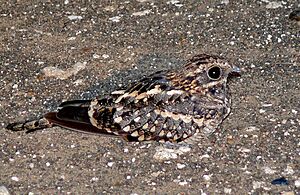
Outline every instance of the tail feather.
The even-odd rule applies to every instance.
[[[78,121],[70,121],[58,118],[57,116],[57,112],[50,112],[45,115],[45,118],[50,122],[56,125],[70,130],[87,133],[98,134],[108,134],[106,130],[104,129],[100,129],[96,127],[89,123],[85,123]]]
[[[50,112],[46,114],[41,118],[37,120],[28,121],[21,123],[13,123],[8,125],[7,129],[14,131],[25,131],[30,132],[41,129],[49,128],[55,126],[59,126],[70,130],[88,133],[103,134],[111,135],[115,133],[108,128],[112,123],[112,118],[111,114],[113,109],[108,108],[99,113],[99,120],[103,122],[103,128],[96,127],[91,123],[89,113],[89,107],[92,101],[86,100],[76,100],[64,102],[60,105],[57,112]]]
[[[9,124],[6,128],[13,131],[27,131],[27,133],[37,130],[42,129],[49,128],[53,126],[53,124],[49,122],[46,118],[42,117],[42,118],[36,120],[26,121],[27,122],[13,123]]]

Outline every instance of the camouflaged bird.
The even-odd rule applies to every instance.
[[[78,100],[63,102],[59,107],[57,112],[51,112],[44,115],[41,119],[22,123],[14,123],[7,126],[8,129],[15,131],[32,131],[57,126],[76,131],[86,132],[100,134],[105,134],[122,136],[128,141],[141,141],[152,140],[161,141],[180,142],[184,140],[195,139],[201,135],[208,135],[214,132],[219,125],[228,115],[230,111],[230,98],[227,92],[227,77],[233,73],[239,73],[239,69],[220,57],[212,55],[201,54],[193,57],[186,65],[174,70],[159,71],[135,83],[130,87],[125,90],[114,91],[109,95],[102,98],[97,98],[90,100]]]

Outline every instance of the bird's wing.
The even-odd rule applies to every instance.
[[[62,103],[57,113],[51,113],[44,115],[48,120],[54,124],[60,126],[73,130],[83,132],[114,135],[119,135],[130,141],[142,141],[147,140],[168,141],[179,142],[195,134],[203,124],[203,113],[206,110],[199,110],[199,117],[195,114],[196,106],[195,102],[191,101],[189,94],[185,91],[175,86],[173,82],[176,76],[174,73],[159,71],[135,83],[126,89],[112,92],[110,96],[100,99],[96,99],[89,101],[73,101]]]
[[[119,135],[130,141],[141,141],[150,140],[179,142],[186,139],[199,132],[203,125],[206,116],[210,110],[203,100],[191,95],[189,92],[175,85],[173,81],[177,79],[175,73],[160,71],[149,76],[135,83],[126,89],[113,92],[105,98],[90,100],[92,101],[83,101],[79,100],[61,103],[58,112],[46,114],[45,117],[53,124],[77,131],[100,134]],[[210,114],[215,116],[215,113]]]
[[[96,133],[104,134],[108,132],[104,129],[100,129],[92,125],[88,114],[91,102],[91,100],[74,100],[72,101],[67,101],[62,103],[59,107],[57,112],[51,112],[44,115],[44,119],[45,117],[51,124],[63,127],[71,130],[83,132],[88,133]]]
[[[119,134],[119,132],[122,127],[114,120],[116,112],[118,112],[120,107],[126,106],[128,111],[131,112],[130,109],[135,110],[139,109],[140,104],[136,105],[130,103],[130,98],[125,98],[126,94],[142,94],[157,88],[159,85],[161,89],[162,88],[169,88],[169,82],[166,76],[166,71],[161,71],[153,74],[133,84],[125,90],[119,90],[114,92],[110,95],[106,97],[100,99],[88,100],[76,100],[63,102],[59,107],[57,112],[53,112],[47,113],[44,117],[51,123],[71,130],[90,133],[111,134]]]
[[[188,93],[173,84],[176,74],[171,72],[158,72],[139,81],[117,96],[113,101],[111,108],[111,123],[114,128],[109,132],[123,136],[126,140],[131,141],[158,140],[156,141],[173,141],[177,142],[185,139],[196,133],[196,132],[203,123],[203,119],[192,117],[195,109],[195,103],[191,101]],[[93,119],[93,125],[99,127],[103,126],[102,109],[99,102],[94,101],[91,107],[92,115],[89,116]]]

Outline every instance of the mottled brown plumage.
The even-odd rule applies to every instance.
[[[10,124],[7,128],[15,131],[24,130],[30,131],[55,126],[59,126],[77,131],[105,134],[118,135],[129,141],[142,141],[149,140],[179,142],[189,138],[192,140],[204,135],[208,135],[214,132],[219,125],[228,115],[230,111],[230,98],[227,92],[227,79],[230,74],[234,72],[239,72],[238,68],[229,64],[226,60],[217,56],[202,54],[193,57],[186,65],[177,69],[157,72],[135,83],[126,89],[113,92],[104,98],[89,100],[78,100],[65,102],[60,105],[57,112],[48,113],[39,120],[22,123],[16,123]]]

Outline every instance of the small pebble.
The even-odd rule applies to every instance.
[[[96,59],[100,58],[101,57],[97,54],[93,54],[93,58]]]
[[[99,178],[95,177],[94,177],[90,180],[95,182],[99,180]]]
[[[115,162],[108,162],[107,165],[108,167],[112,167],[114,163]]]
[[[180,155],[190,151],[191,149],[191,148],[181,146],[183,147],[179,147],[179,149],[171,149],[163,147],[158,147],[156,148],[156,152],[153,157],[157,160],[164,160],[175,159]]]
[[[14,181],[19,181],[19,178],[15,176],[14,176],[10,178]]]
[[[208,181],[212,178],[211,177],[210,175],[203,175],[204,180]]]
[[[115,22],[120,22],[121,16],[117,16],[109,18],[110,21]]]
[[[178,169],[182,169],[185,168],[186,165],[185,164],[177,163],[177,167]]]
[[[224,193],[229,194],[233,193],[232,192],[232,189],[228,188],[225,187],[224,189]]]
[[[109,58],[109,55],[105,54],[102,55],[103,59],[105,59]]]
[[[187,185],[189,183],[186,181],[180,181],[178,184],[182,186]]]
[[[82,16],[78,16],[72,15],[67,17],[71,20],[81,20],[82,18]]]
[[[274,1],[270,1],[272,2],[268,2],[268,4],[266,6],[267,9],[276,9],[282,7],[282,3],[280,2]]]

